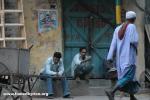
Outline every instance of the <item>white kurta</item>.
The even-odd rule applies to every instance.
[[[74,71],[78,65],[80,65],[82,61],[81,61],[80,57],[80,53],[79,53],[75,55],[71,64],[71,75],[74,76]]]
[[[118,79],[122,78],[123,74],[124,76],[125,69],[131,65],[135,64],[136,62],[136,49],[130,45],[131,43],[137,47],[138,43],[138,34],[136,30],[136,26],[133,24],[129,24],[126,29],[124,36],[122,40],[120,40],[118,36],[118,32],[120,29],[122,25],[119,26],[115,29],[113,37],[109,51],[107,58],[107,60],[112,60],[114,55],[116,56],[116,64],[118,75]]]

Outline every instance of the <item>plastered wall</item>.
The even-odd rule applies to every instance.
[[[58,25],[57,29],[53,29],[47,32],[43,33],[38,33],[38,26],[37,17],[38,19],[37,13],[38,9],[47,9],[51,8],[49,6],[48,0],[23,0],[24,2],[24,7],[25,21],[27,36],[28,41],[28,45],[32,44],[34,45],[32,49],[31,50],[31,63],[30,61],[31,66],[31,70],[38,72],[41,68],[44,62],[47,58],[49,56],[53,54],[55,50],[56,51],[63,51],[63,42],[62,27],[61,8],[61,4],[60,0],[57,0],[58,21]],[[139,41],[137,65],[137,79],[144,82],[143,73],[145,69],[144,49],[144,12],[142,11],[136,6],[135,1],[136,0],[130,1],[132,0],[124,0],[122,6],[126,11],[131,10],[135,11],[137,14],[137,19],[135,24],[136,24],[138,32],[139,32]],[[138,3],[142,5],[139,6],[143,6],[145,0],[137,0]]]
[[[30,71],[31,73],[35,71],[38,73],[47,58],[48,57],[52,55],[55,51],[59,51],[62,52],[62,39],[61,18],[61,6],[59,0],[56,1],[57,5],[57,9],[56,7],[58,18],[58,27],[55,29],[51,29],[50,31],[46,32],[39,33],[38,30],[38,10],[41,9],[50,9],[50,5],[48,1],[49,0],[23,0],[24,7],[25,23],[27,36],[28,46],[32,44],[34,45],[32,49],[31,50]]]

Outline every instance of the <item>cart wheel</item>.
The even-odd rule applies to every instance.
[[[9,76],[6,76],[7,73],[10,73],[9,70],[6,65],[1,62],[0,63],[0,83],[3,84],[8,84],[9,80]],[[2,88],[3,88],[0,84],[0,94],[1,96]]]
[[[0,83],[7,84],[8,84],[10,80],[10,76],[6,74],[10,74],[10,72],[7,66],[1,62],[0,63]]]
[[[0,95],[1,97],[2,87],[2,86],[0,86]]]
[[[10,72],[7,66],[1,62],[0,63],[0,93],[1,97],[0,95],[0,100],[10,100],[11,99],[12,100],[12,97],[14,100],[14,96],[13,95],[9,95],[6,93],[13,93],[12,88],[12,84],[10,84],[11,79],[10,78]]]

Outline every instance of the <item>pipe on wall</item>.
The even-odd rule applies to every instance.
[[[117,25],[121,23],[121,0],[115,0],[116,6],[116,23]]]

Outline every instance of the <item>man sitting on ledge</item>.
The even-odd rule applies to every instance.
[[[81,47],[79,50],[79,53],[76,54],[73,59],[71,66],[71,72],[72,76],[77,80],[78,83],[80,80],[80,79],[87,80],[85,81],[89,82],[89,75],[91,72],[93,68],[92,64],[90,63],[91,57],[92,56],[88,56],[87,53],[87,49],[85,47]]]
[[[54,57],[49,57],[46,62],[44,67],[41,71],[42,74],[44,75],[48,75],[53,76],[50,78],[51,77],[46,78],[47,86],[48,90],[48,94],[49,98],[53,98],[54,93],[53,90],[53,83],[52,85],[53,77],[54,77],[56,76],[56,78],[63,77],[61,78],[60,78],[62,83],[63,91],[63,97],[66,98],[70,97],[70,88],[69,90],[68,82],[64,76],[64,69],[63,60],[61,58],[61,53],[59,52],[55,52],[53,56]]]

